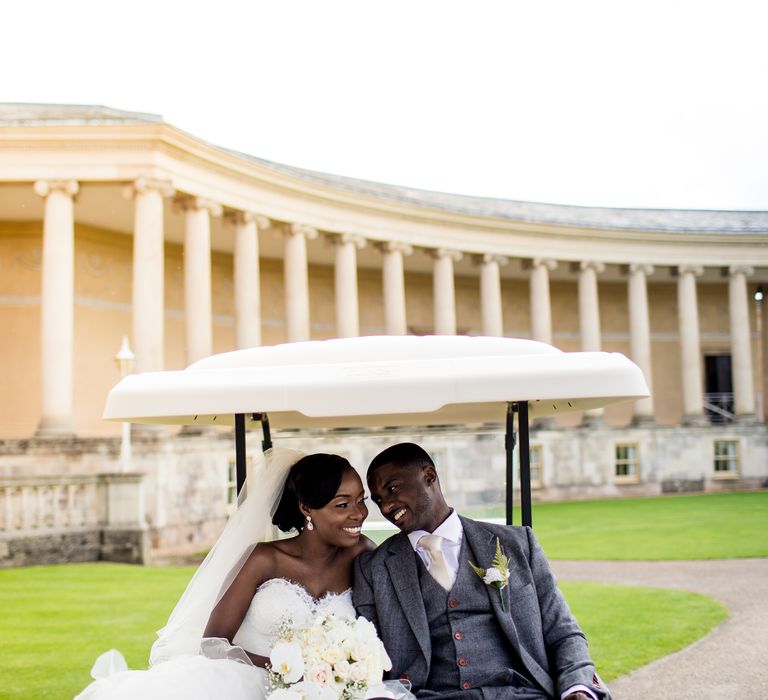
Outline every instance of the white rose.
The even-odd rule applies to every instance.
[[[351,635],[351,630],[349,624],[344,620],[335,619],[333,625],[328,628],[326,632],[328,639],[335,643],[340,643]]]
[[[310,669],[307,675],[307,679],[311,682],[316,683],[322,687],[328,687],[333,681],[333,675],[331,667],[327,663],[322,663]]]
[[[354,682],[360,682],[367,679],[368,674],[368,670],[367,665],[363,662],[358,662],[351,664],[349,678]]]
[[[496,582],[504,582],[505,578],[503,574],[498,569],[494,568],[489,568],[486,572],[483,581],[488,585],[492,584]]]
[[[304,672],[304,665],[301,648],[298,644],[291,642],[278,642],[273,648],[270,654],[270,662],[272,670],[282,676],[283,680],[287,683],[293,683],[299,680],[302,676]]]
[[[335,676],[345,682],[349,679],[349,676],[351,667],[349,662],[345,659],[342,659],[334,664],[334,670]]]
[[[344,656],[340,648],[334,645],[334,646],[327,646],[322,655],[323,660],[332,666],[339,662]]]
[[[321,647],[327,643],[327,638],[325,632],[320,628],[310,628],[304,637],[308,646],[317,647]]]

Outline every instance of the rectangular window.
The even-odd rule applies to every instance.
[[[720,476],[725,477],[738,475],[739,471],[739,464],[738,441],[734,440],[716,440],[714,443],[714,468],[715,476]]]
[[[615,445],[615,481],[619,483],[629,483],[639,481],[639,449],[637,443],[623,443]]]

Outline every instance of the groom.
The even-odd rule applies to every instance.
[[[375,624],[393,663],[389,678],[409,680],[418,698],[479,698],[508,700],[605,700],[609,697],[596,679],[585,638],[556,585],[548,563],[531,529],[487,524],[461,517],[445,503],[433,461],[419,445],[403,442],[385,449],[370,464],[367,475],[371,497],[386,518],[402,530],[373,551],[362,554],[356,561],[353,593],[356,610]],[[469,564],[491,570],[498,541],[509,562],[509,583],[500,590],[484,582]]]

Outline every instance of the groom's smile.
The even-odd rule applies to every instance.
[[[392,519],[394,522],[398,522],[406,512],[406,508],[402,508],[398,510],[392,515]]]

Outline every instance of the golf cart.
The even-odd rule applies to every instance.
[[[519,442],[522,525],[532,525],[529,449],[529,423],[538,418],[592,409],[649,396],[648,388],[640,368],[621,354],[601,352],[563,352],[549,345],[529,340],[490,337],[444,336],[373,336],[357,338],[299,342],[241,350],[210,356],[180,371],[151,372],[126,377],[109,392],[103,418],[134,423],[193,425],[234,425],[238,492],[246,477],[246,429],[261,428],[263,450],[272,446],[270,429],[406,427],[476,424],[504,424],[506,428],[506,524],[512,524],[514,442]]]

